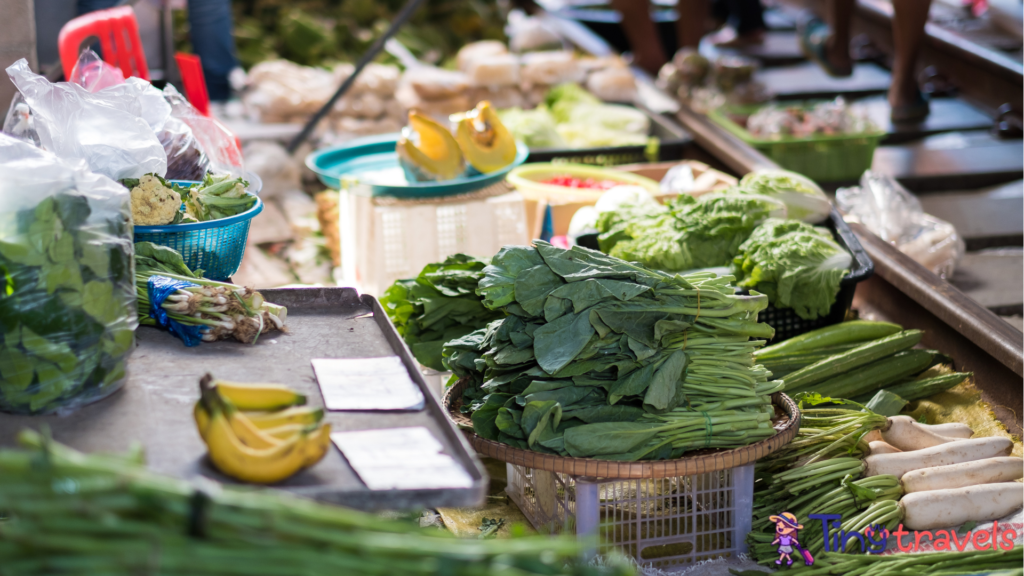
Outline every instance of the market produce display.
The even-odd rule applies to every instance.
[[[200,381],[201,397],[194,406],[194,416],[199,433],[208,448],[210,461],[223,473],[242,482],[269,484],[280,482],[317,463],[325,456],[330,446],[331,425],[320,423],[324,411],[303,409],[289,411],[290,407],[303,405],[307,399],[286,386],[275,384],[255,384],[220,381],[207,374]],[[254,412],[252,419],[244,410]],[[288,422],[277,427],[269,425]]]
[[[411,182],[440,181],[452,180],[464,175],[493,172],[511,165],[516,160],[517,148],[515,140],[499,119],[487,101],[482,101],[472,110],[451,117],[453,132],[430,117],[415,110],[408,114],[409,125],[404,128],[396,144],[396,153],[407,180]],[[470,169],[467,173],[467,163]]]
[[[792,309],[800,318],[811,320],[828,315],[840,289],[840,282],[850,271],[853,261],[852,255],[834,239],[831,230],[809,224],[827,219],[832,205],[818,186],[801,175],[780,169],[748,174],[735,187],[695,198],[683,193],[665,207],[652,202],[628,203],[601,211],[596,221],[599,246],[604,253],[666,271],[683,271],[713,267],[731,266],[739,287],[765,293],[775,308]]]
[[[222,339],[233,338],[241,342],[254,344],[262,333],[284,329],[288,311],[285,307],[266,302],[258,291],[254,289],[202,278],[202,270],[192,272],[185,264],[180,254],[172,249],[147,242],[137,242],[135,246],[135,276],[138,322],[143,325],[160,326],[168,329],[189,346],[197,345],[202,341],[210,342]]]
[[[216,575],[288,574],[333,575],[344,573],[379,576],[459,574],[469,576],[511,575],[625,576],[633,571],[611,559],[601,567],[575,563],[581,549],[575,538],[528,537],[511,540],[459,540],[406,523],[295,496],[282,491],[191,483],[152,472],[144,466],[140,454],[83,454],[27,430],[19,436],[24,448],[0,449],[0,474],[5,489],[0,490],[0,507],[8,516],[0,525],[0,560],[6,572],[22,574],[135,574],[152,572],[157,566],[161,574]]]
[[[773,543],[775,526],[768,516],[786,510],[803,519],[809,514],[840,514],[844,519],[840,528],[848,533],[868,529],[893,531],[901,523],[907,530],[925,530],[960,526],[967,522],[984,522],[1005,517],[1024,506],[1024,494],[1016,480],[1024,476],[1024,463],[1018,458],[1007,458],[1014,444],[1005,437],[970,438],[974,432],[965,426],[954,424],[928,426],[905,416],[886,417],[873,413],[855,402],[807,394],[801,396],[801,426],[794,441],[758,463],[755,490],[754,531],[747,537],[751,551],[759,562],[771,563],[779,556]],[[826,545],[820,524],[808,523],[800,536],[801,547],[816,558]],[[813,405],[830,402],[839,406],[820,408]],[[856,558],[859,547],[854,544],[851,557]]]
[[[676,277],[580,247],[564,250],[539,241],[532,247],[505,246],[492,260],[477,288],[487,308],[506,312],[509,316],[445,345],[445,364],[459,378],[471,379],[462,401],[479,436],[521,448],[562,455],[626,461],[672,458],[694,449],[745,446],[773,435],[770,394],[781,389],[781,382],[769,383],[770,373],[754,363],[753,351],[774,333],[768,325],[756,323],[757,313],[768,305],[764,295],[739,296],[729,286],[730,278],[707,273]]]
[[[124,179],[120,182],[131,191],[131,202],[133,221],[136,226],[154,226],[201,222],[230,217],[249,210],[256,203],[256,196],[246,190],[250,184],[241,178],[232,178],[230,174],[218,174],[206,173],[201,182],[186,187],[168,181],[156,174],[147,174],[137,179]]]
[[[78,164],[65,163],[50,153],[0,134],[0,336],[0,411],[32,414],[69,411],[114,392],[124,380],[126,356],[131,349],[136,322],[131,258],[130,203],[127,191],[108,178],[91,173]]]
[[[599,244],[602,251],[616,257],[641,263],[652,268],[671,272],[726,265],[730,264],[744,242],[759,224],[772,217],[786,217],[786,208],[781,202],[764,196],[727,192],[707,194],[695,199],[688,195],[680,195],[671,204],[664,206],[653,204],[625,205],[616,210],[601,213],[598,219]]]
[[[813,103],[808,105],[784,105],[770,104],[762,107],[745,117],[735,117],[751,134],[760,139],[779,140],[786,138],[805,138],[818,135],[827,136],[857,134],[877,131],[877,127],[870,121],[864,108],[857,105],[849,105],[841,96],[831,101]]]
[[[476,292],[478,283],[484,276],[483,270],[490,263],[461,253],[447,258],[444,262],[431,264],[425,267],[415,279],[397,281],[385,291],[380,300],[381,305],[419,363],[432,369],[443,371],[442,350],[444,343],[461,337],[485,326],[491,321],[503,316],[503,312],[487,309]]]
[[[644,113],[630,106],[607,104],[577,84],[567,83],[553,87],[545,94],[543,103],[532,109],[513,107],[501,110],[499,114],[515,137],[533,148],[584,148],[639,145],[646,145],[649,139],[650,121]]]

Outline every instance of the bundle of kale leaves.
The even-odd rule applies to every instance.
[[[0,410],[18,413],[47,413],[69,408],[104,396],[116,388],[125,375],[125,358],[132,345],[136,319],[134,304],[135,292],[127,214],[107,219],[91,218],[90,198],[71,190],[43,199],[35,207],[17,212],[12,219],[13,230],[0,243],[0,390]]]
[[[704,273],[684,277],[663,273],[577,246],[568,251],[537,240],[536,247],[506,246],[493,258],[477,288],[488,309],[505,312],[507,316],[444,346],[445,365],[459,378],[470,379],[463,398],[464,411],[469,412],[477,435],[521,448],[562,455],[620,460],[673,458],[693,448],[742,446],[773,435],[769,394],[782,389],[767,370],[755,364],[753,354],[775,331],[755,319],[768,303],[764,294],[736,295],[728,277]]]
[[[485,326],[491,321],[504,316],[502,312],[485,308],[476,293],[477,285],[484,275],[483,271],[488,262],[463,254],[457,254],[447,258],[444,262],[427,265],[415,279],[397,281],[386,290],[380,301],[384,309],[420,364],[441,371],[445,370],[442,361],[442,347],[445,342],[456,339]]]

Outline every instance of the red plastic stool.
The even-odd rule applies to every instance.
[[[199,56],[182,53],[176,53],[175,58],[180,74],[185,95],[196,110],[205,116],[210,116],[209,107],[209,97]]]
[[[119,67],[126,78],[132,76],[149,80],[148,69],[135,15],[131,7],[124,6],[92,12],[76,18],[64,25],[59,34],[58,43],[61,60],[65,75],[69,77],[77,63],[82,45],[91,36],[99,39],[103,60],[112,65]]]

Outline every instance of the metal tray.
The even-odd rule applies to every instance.
[[[207,477],[225,483],[235,482],[212,469],[193,420],[192,408],[199,395],[198,380],[206,371],[228,380],[287,383],[307,395],[309,405],[324,405],[309,361],[313,358],[356,358],[398,355],[427,399],[424,410],[413,412],[328,412],[324,419],[337,431],[424,426],[444,445],[445,451],[463,465],[474,481],[470,489],[389,490],[371,491],[361,481],[335,446],[320,463],[275,486],[314,499],[367,510],[479,505],[484,500],[487,482],[482,466],[462,434],[451,424],[417,367],[416,362],[374,296],[360,295],[352,288],[298,288],[260,291],[268,301],[288,306],[288,334],[274,333],[264,336],[253,346],[224,341],[188,348],[165,331],[141,326],[136,333],[137,346],[128,361],[128,383],[114,395],[66,416],[41,417],[0,415],[0,445],[13,445],[21,428],[49,426],[55,440],[84,451],[124,451],[135,441],[143,444],[150,469],[183,478]]]

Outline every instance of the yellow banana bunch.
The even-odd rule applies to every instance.
[[[271,384],[248,384],[219,381],[207,375],[200,381],[201,397],[194,407],[194,416],[198,430],[208,448],[211,462],[223,473],[241,481],[266,484],[279,482],[320,461],[326,454],[330,446],[330,425],[322,424],[323,410],[295,405],[305,403],[305,397],[283,385]]]

